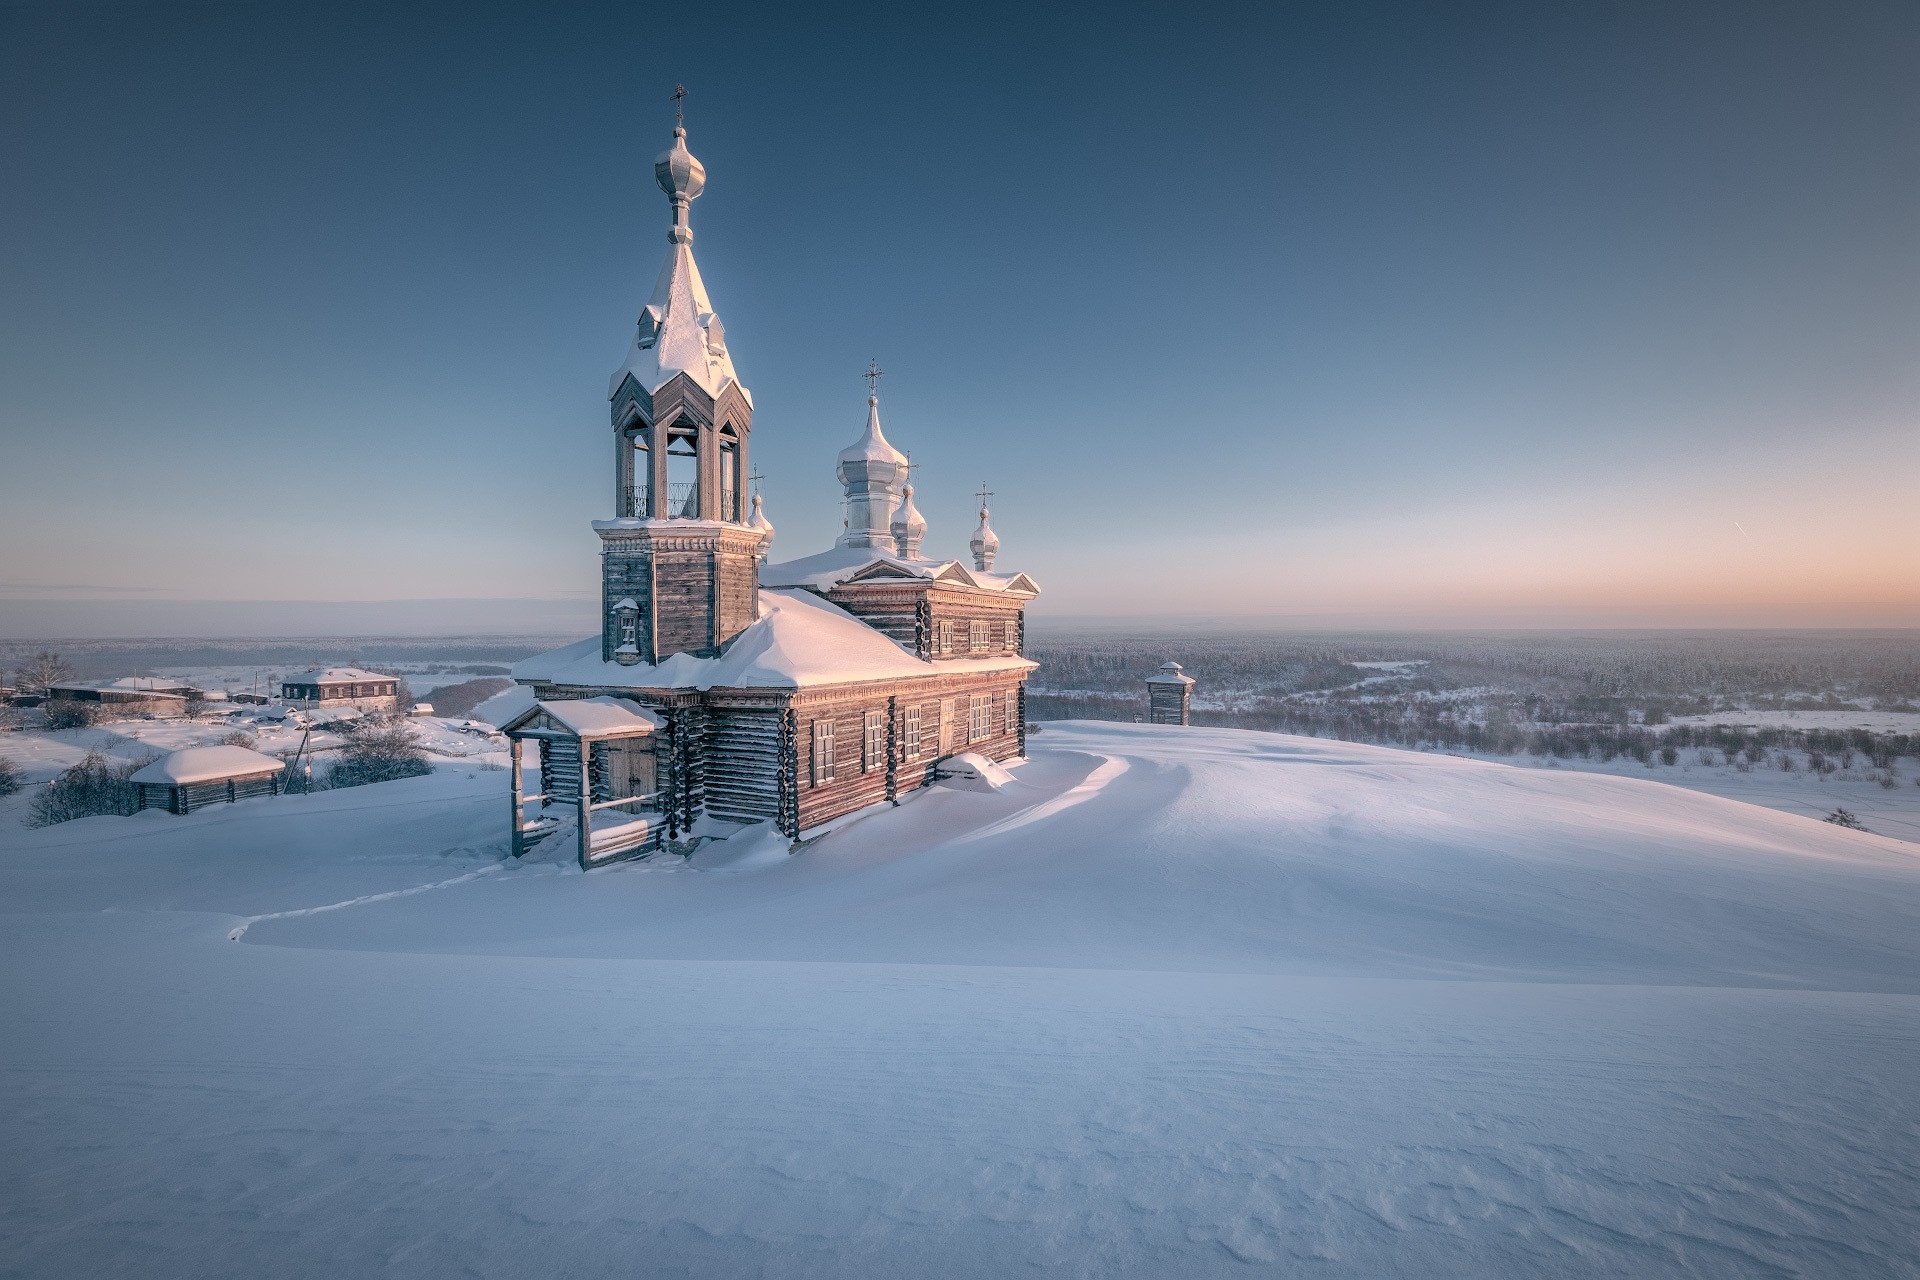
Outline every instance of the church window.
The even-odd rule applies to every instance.
[[[833,781],[835,777],[835,723],[829,719],[815,720],[812,725],[812,783],[817,786]]]
[[[989,622],[977,619],[969,622],[969,652],[985,652],[989,647]]]
[[[955,648],[955,622],[950,619],[942,619],[938,625],[938,644],[937,651],[943,654],[952,653]]]
[[[886,719],[885,713],[880,711],[869,711],[864,714],[863,730],[862,770],[869,771],[884,767],[886,755],[885,743]]]
[[[992,698],[990,694],[972,695],[969,702],[969,721],[968,742],[984,741],[989,735],[989,721]]]
[[[908,760],[918,759],[921,747],[921,709],[918,705],[907,709],[905,716],[905,725],[903,755]]]

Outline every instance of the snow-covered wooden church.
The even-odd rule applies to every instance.
[[[836,459],[849,513],[844,534],[830,550],[784,563],[767,563],[774,530],[746,485],[754,400],[741,380],[692,253],[689,207],[705,186],[706,174],[677,127],[672,147],[657,158],[654,176],[672,205],[667,257],[625,360],[610,380],[613,510],[592,524],[602,542],[601,634],[524,661],[513,669],[520,704],[501,723],[514,744],[514,852],[554,827],[556,816],[576,816],[582,865],[644,854],[683,840],[703,816],[725,822],[774,821],[789,837],[926,784],[938,758],[964,749],[1002,760],[1025,752],[1025,682],[1035,664],[1023,656],[1025,606],[1039,591],[1028,576],[995,571],[999,545],[983,502],[968,565],[923,554],[926,523],[914,506],[907,459],[884,437],[875,393],[868,396],[865,430]],[[537,791],[520,763],[527,740],[540,744]]]

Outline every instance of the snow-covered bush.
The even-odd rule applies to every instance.
[[[88,727],[96,721],[97,704],[66,698],[49,699],[43,706],[43,711],[46,727],[51,730]]]
[[[254,736],[242,730],[234,730],[224,735],[218,739],[218,744],[236,746],[251,750],[256,748],[257,743]]]
[[[15,794],[19,790],[21,785],[17,768],[10,759],[0,756],[0,796]]]
[[[90,751],[83,759],[63,772],[34,797],[28,817],[29,826],[43,827],[87,816],[132,814],[137,806],[136,788],[128,781],[132,774],[157,757],[118,764],[112,763],[98,751]]]
[[[387,717],[370,717],[355,723],[345,731],[347,743],[328,773],[327,786],[334,788],[358,786],[429,774],[433,770],[424,753],[414,740],[410,726],[403,720]]]

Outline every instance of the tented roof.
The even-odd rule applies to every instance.
[[[625,360],[610,378],[609,397],[615,396],[629,374],[651,395],[683,372],[715,399],[729,383],[739,384],[725,341],[724,328],[713,309],[689,243],[672,244]],[[751,395],[743,385],[739,389],[751,405]]]
[[[135,784],[178,785],[216,781],[278,772],[285,766],[282,760],[250,749],[231,745],[213,745],[179,750],[136,771],[129,780]]]

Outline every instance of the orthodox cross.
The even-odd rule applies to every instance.
[[[675,104],[676,118],[676,128],[684,128],[683,100],[687,95],[687,91],[682,84],[677,84],[671,96]]]
[[[877,364],[877,360],[870,360],[869,369],[862,375],[869,383],[870,396],[877,397],[877,389],[878,383],[883,376],[883,371]]]
[[[758,496],[760,488],[760,482],[765,478],[756,466],[750,473],[748,477],[749,482],[752,486],[752,493]]]
[[[988,499],[993,496],[993,492],[987,488],[984,481],[977,495],[980,500],[980,504],[983,510],[986,508]]]

